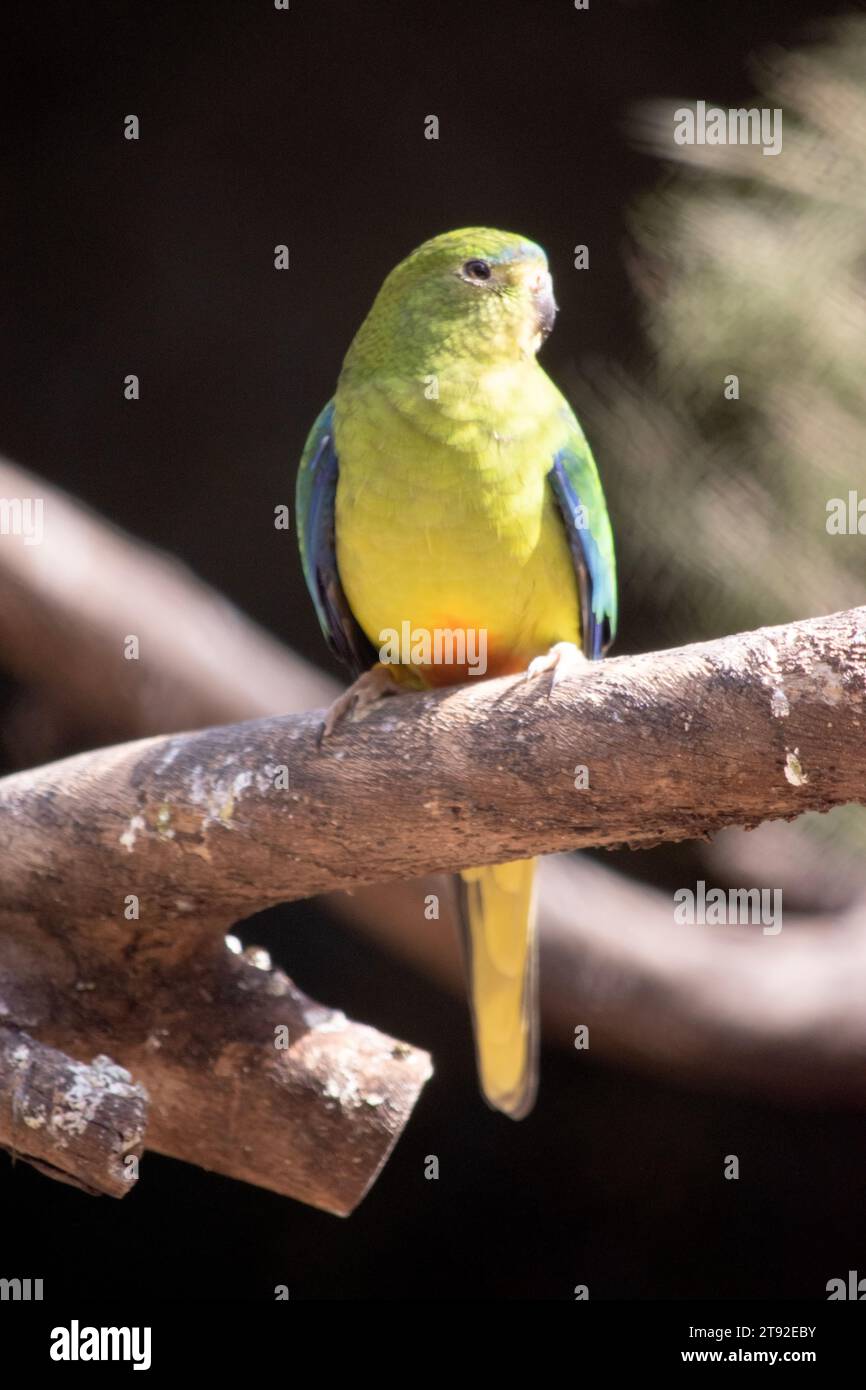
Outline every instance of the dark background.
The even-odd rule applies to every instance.
[[[134,3],[4,6],[0,448],[140,536],[175,552],[280,637],[325,662],[292,539],[273,529],[273,506],[293,500],[295,466],[308,427],[333,388],[343,353],[385,273],[421,240],[457,225],[488,224],[526,233],[548,248],[562,314],[544,360],[552,375],[584,362],[639,363],[644,347],[623,253],[629,207],[664,171],[629,145],[625,121],[636,100],[659,95],[748,105],[751,54],[801,41],[842,6],[798,0],[594,0],[585,14],[565,0],[436,3],[294,0],[288,14],[258,3]],[[467,1009],[322,915],[311,903],[261,916],[243,934],[264,944],[309,994],[433,1052],[437,1071],[386,1170],[356,1215],[346,1220],[150,1155],[138,1187],[123,1203],[88,1198],[1,1158],[2,1275],[43,1276],[48,1296],[145,1294],[175,1299],[271,1298],[274,1284],[288,1284],[293,1298],[570,1298],[575,1283],[588,1283],[592,1298],[822,1297],[827,1279],[866,1264],[861,1116],[787,1109],[674,1087],[589,1060],[548,1052],[537,1111],[519,1126],[485,1110],[475,1085]],[[628,537],[618,537],[624,570],[621,652],[655,645],[652,629],[634,619]],[[616,527],[616,458],[600,458]],[[142,399],[132,407],[121,394],[127,372],[141,376]],[[721,1181],[723,1155],[740,1154],[741,1181]],[[572,246],[590,245],[591,272],[572,271]],[[273,246],[289,243],[291,271],[274,272]],[[128,112],[142,120],[137,144],[122,138]],[[441,1180],[424,1181],[425,1155],[439,1155]],[[440,116],[439,142],[423,139],[424,116]],[[632,867],[645,878],[659,874],[642,855]]]

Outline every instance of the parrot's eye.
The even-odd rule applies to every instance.
[[[484,281],[489,279],[491,275],[491,266],[487,261],[479,259],[472,259],[463,264],[463,275],[472,280]]]

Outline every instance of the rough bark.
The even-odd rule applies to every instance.
[[[149,1100],[143,1087],[133,1083],[130,1074],[101,1055],[88,1065],[71,1059],[17,1029],[2,1026],[0,1030],[0,1144],[50,1176],[93,1193],[123,1196],[137,1180]]]
[[[40,897],[49,856],[54,880],[75,886],[75,915],[112,918],[124,893],[138,891],[161,921],[206,913],[227,923],[270,904],[332,890],[587,846],[646,846],[857,801],[866,795],[866,608],[665,652],[611,660],[551,689],[549,678],[510,678],[430,694],[413,692],[390,699],[316,748],[321,714],[269,718],[102,749],[10,777],[0,784],[0,835],[15,851],[3,890],[8,909],[23,911]]]

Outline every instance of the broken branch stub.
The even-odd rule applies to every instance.
[[[94,1193],[123,1197],[137,1179],[148,1109],[147,1091],[106,1056],[96,1056],[90,1064],[77,1061],[17,1029],[2,1026],[0,1030],[0,1145],[48,1175]]]

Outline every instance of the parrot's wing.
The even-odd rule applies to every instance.
[[[337,565],[335,535],[335,504],[339,467],[333,434],[334,405],[332,400],[319,415],[308,437],[299,467],[296,494],[296,520],[303,573],[324,635],[331,651],[351,669],[353,679],[376,663],[376,653],[354,617],[341,584]]]
[[[556,453],[548,478],[563,518],[577,578],[580,599],[582,643],[585,655],[591,659],[599,659],[614,639],[617,623],[617,590],[613,536],[602,488],[589,446],[571,410],[567,411],[569,426],[567,442]]]

